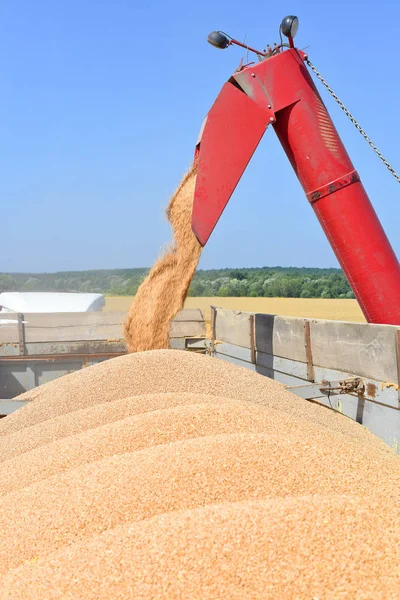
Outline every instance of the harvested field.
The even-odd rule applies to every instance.
[[[185,302],[184,308],[198,308],[202,309],[208,321],[210,320],[210,306],[214,305],[229,309],[297,317],[350,321],[355,322],[366,322],[362,312],[356,300],[344,299],[316,299],[294,298],[251,298],[237,297],[233,298],[223,297],[188,297]],[[127,311],[131,305],[132,297],[121,297],[106,297],[105,311]]]
[[[293,396],[273,380],[216,359],[187,352],[161,350],[126,355],[68,375],[25,394],[33,402],[0,422],[0,599],[46,600],[50,598],[103,599],[179,598],[220,599],[398,598],[400,579],[400,510],[397,505],[400,476],[400,457],[365,429],[343,416]]]

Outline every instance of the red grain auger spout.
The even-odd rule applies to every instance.
[[[224,86],[207,116],[196,151],[198,171],[192,218],[193,231],[202,245],[206,243],[232,194],[268,125],[272,125],[366,317],[368,322],[400,325],[400,270],[399,263],[356,171],[304,63],[308,58],[306,54],[294,47],[293,38],[297,30],[297,18],[292,16],[283,20],[280,31],[289,38],[289,44],[276,45],[265,52],[256,52],[260,62],[240,67]],[[209,42],[220,48],[239,43],[219,31],[209,35]]]

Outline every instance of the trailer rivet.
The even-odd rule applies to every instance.
[[[270,119],[270,122],[275,122],[275,121],[274,117],[270,117],[269,121]]]
[[[251,77],[253,77],[254,79],[255,75],[254,73],[253,73],[251,73]]]
[[[271,109],[272,107],[269,103],[268,105],[268,109]]]

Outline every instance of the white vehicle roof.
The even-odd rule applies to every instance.
[[[105,304],[105,300],[103,294],[85,293],[62,293],[20,292],[4,292],[0,294],[0,305],[2,308],[0,314],[5,312],[34,313],[85,312],[99,311]]]

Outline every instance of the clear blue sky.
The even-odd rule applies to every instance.
[[[150,266],[171,234],[162,211],[192,158],[193,148],[201,123],[220,88],[236,67],[242,55],[240,50],[232,48],[220,53],[205,42],[210,30],[221,29],[257,48],[278,40],[279,21],[287,14],[297,14],[301,22],[296,40],[300,48],[308,47],[310,57],[394,166],[400,169],[398,103],[400,84],[398,75],[400,10],[398,2],[340,0],[267,3],[259,0],[147,1],[127,0],[1,0],[0,9],[0,187],[2,206],[0,271],[43,271]],[[336,260],[272,130],[267,132],[204,252],[200,264],[202,268],[267,265],[336,267]],[[323,97],[395,249],[399,254],[400,185],[391,177],[337,106],[323,93]]]

